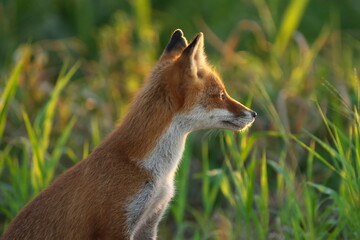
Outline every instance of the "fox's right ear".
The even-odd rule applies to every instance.
[[[187,45],[187,41],[183,34],[182,30],[178,29],[174,31],[168,44],[161,56],[160,60],[167,59],[174,59],[174,58],[179,56],[186,47]]]
[[[206,63],[206,58],[204,50],[204,38],[203,33],[200,32],[184,50],[181,55],[179,59],[179,60],[182,64],[188,70],[190,70],[191,74],[195,75],[196,77],[198,69],[205,63]]]

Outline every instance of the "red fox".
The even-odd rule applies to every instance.
[[[67,239],[71,240],[98,239],[113,239],[136,240],[156,239],[158,224],[174,193],[174,176],[182,156],[187,135],[194,130],[215,128],[219,129],[242,130],[250,126],[255,120],[257,114],[229,96],[221,80],[208,64],[205,56],[203,34],[199,33],[189,45],[182,31],[178,29],[174,31],[168,44],[144,85],[132,103],[131,108],[118,127],[86,158],[59,176],[51,185],[25,206],[9,225],[2,238],[23,240],[34,239]]]

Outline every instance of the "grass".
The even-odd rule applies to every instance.
[[[159,239],[360,239],[360,85],[358,72],[360,43],[357,38],[342,31],[336,10],[332,10],[330,18],[311,39],[300,31],[313,9],[312,1],[295,0],[282,7],[283,1],[277,1],[278,5],[261,0],[255,0],[249,9],[257,13],[251,18],[238,20],[224,33],[222,22],[206,25],[206,8],[204,18],[192,20],[205,35],[210,60],[220,72],[231,95],[257,111],[259,117],[250,130],[241,134],[228,131],[192,133],[188,139],[182,163],[176,178],[177,194],[160,226]],[[85,157],[116,124],[116,120],[127,112],[129,100],[141,85],[144,76],[154,63],[170,31],[180,26],[170,26],[164,39],[158,32],[168,24],[153,23],[153,10],[149,1],[139,0],[112,14],[108,24],[98,27],[94,4],[87,6],[85,14],[73,19],[77,37],[34,41],[17,47],[14,62],[1,68],[0,90],[0,229],[4,229],[20,208],[51,182],[54,177]],[[188,22],[177,17],[175,11],[173,16],[187,27]],[[95,42],[89,33],[97,32]],[[94,52],[89,53],[89,46],[96,46]],[[9,35],[5,42],[17,36]],[[229,21],[236,18],[230,14]],[[189,17],[194,9],[189,8]],[[226,12],[232,9],[218,9]]]

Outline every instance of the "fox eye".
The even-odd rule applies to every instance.
[[[222,100],[226,99],[224,98],[226,97],[224,92],[222,90],[219,95],[220,99]]]

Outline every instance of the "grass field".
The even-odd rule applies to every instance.
[[[198,31],[204,32],[209,60],[221,75],[231,96],[258,112],[258,118],[249,131],[242,133],[227,131],[205,131],[192,133],[188,139],[182,163],[177,175],[177,194],[159,228],[159,239],[219,239],[223,240],[254,239],[360,239],[360,10],[357,1],[260,0],[224,1],[150,1],[146,0],[124,1],[88,1],[0,0],[0,233],[21,208],[52,181],[54,177],[85,157],[115,127],[117,122],[127,111],[129,102],[156,61],[174,29],[181,27],[189,40]]]

